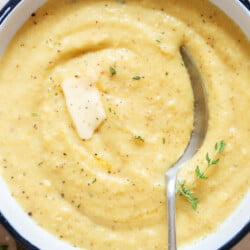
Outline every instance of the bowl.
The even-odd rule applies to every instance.
[[[4,180],[0,176],[0,188],[1,192],[0,201],[0,217],[1,221],[10,231],[13,235],[25,245],[31,249],[41,249],[52,250],[57,249],[74,250],[78,248],[73,247],[68,243],[55,237],[40,227],[23,211],[11,194]],[[229,249],[243,237],[250,229],[250,216],[249,212],[250,196],[250,190],[237,208],[228,218],[216,231],[197,241],[181,248],[184,250],[190,250],[201,249],[205,250],[218,249]],[[30,16],[34,12],[46,1],[44,0],[13,0],[7,2],[0,12],[0,56],[2,55],[9,42],[15,33]],[[216,5],[236,22],[241,28],[248,38],[250,39],[250,13],[249,9],[250,7],[249,1],[242,1],[234,0],[230,1],[224,0],[211,0]]]

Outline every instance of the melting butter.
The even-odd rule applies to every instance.
[[[89,139],[93,136],[94,132],[106,118],[106,114],[102,105],[101,98],[100,94],[96,87],[93,86],[93,80],[87,77],[83,78],[69,78],[64,80],[61,85],[63,90],[67,107],[79,135],[83,139]]]

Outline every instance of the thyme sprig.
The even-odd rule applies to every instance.
[[[206,174],[207,171],[211,166],[216,165],[219,163],[220,159],[218,158],[218,154],[219,154],[224,150],[225,146],[225,142],[223,140],[216,142],[216,144],[214,146],[214,156],[212,159],[209,154],[210,153],[206,153],[206,157],[205,157],[207,164],[207,166],[205,170],[203,171],[202,172],[199,166],[196,166],[195,172],[197,177],[200,179],[204,179],[202,180],[208,179],[208,176]]]
[[[201,180],[205,180],[209,178],[206,174],[206,173],[211,166],[216,165],[218,164],[220,160],[219,155],[225,148],[226,144],[223,140],[219,140],[214,146],[214,155],[212,158],[208,152],[207,151],[205,158],[207,165],[204,171],[202,171],[200,167],[196,165],[195,171],[196,177]],[[196,210],[198,205],[199,199],[196,195],[192,190],[191,188],[186,185],[186,181],[182,180],[177,182],[177,189],[176,193],[179,193],[180,195],[185,197],[191,205],[194,210]]]
[[[190,191],[192,190],[186,186],[186,182],[184,181],[178,181],[178,185],[177,188],[178,186],[177,192],[179,192],[181,196],[187,197],[185,198],[190,202],[193,209],[196,210],[197,208],[197,206],[199,199],[194,193],[194,192]]]

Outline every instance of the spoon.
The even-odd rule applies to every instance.
[[[168,250],[177,250],[176,237],[176,225],[175,220],[176,206],[175,202],[176,190],[176,182],[178,171],[184,166],[186,162],[192,158],[201,146],[204,140],[207,131],[208,117],[208,113],[206,93],[204,84],[198,68],[193,59],[191,55],[185,46],[181,46],[180,51],[182,58],[189,75],[192,87],[194,100],[194,119],[193,130],[188,144],[184,152],[180,158],[166,171],[165,175],[167,186],[166,184],[166,189],[168,208]]]

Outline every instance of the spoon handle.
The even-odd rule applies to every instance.
[[[166,182],[166,191],[168,207],[168,250],[177,250],[176,235],[176,221],[175,223],[176,205],[175,197],[176,193],[176,182],[178,170],[182,168],[186,162],[192,158],[201,146],[206,135],[207,130],[208,112],[205,88],[202,77],[200,73],[199,69],[196,64],[188,50],[185,46],[180,46],[180,53],[188,73],[192,87],[194,100],[194,119],[193,130],[190,136],[189,142],[185,150],[182,155],[175,164],[174,164],[167,170],[165,174]]]
[[[176,171],[171,171],[171,170],[167,172],[165,176],[167,185],[166,186],[166,191],[168,207],[167,211],[168,215],[168,250],[175,250],[177,249],[176,240],[176,224],[175,220],[176,216],[176,203],[175,199],[176,195],[176,178],[177,174]]]

